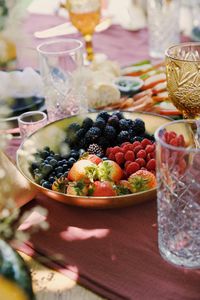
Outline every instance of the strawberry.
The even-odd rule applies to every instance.
[[[128,179],[130,186],[131,192],[136,193],[134,192],[139,192],[148,190],[153,188],[156,187],[156,178],[154,174],[148,171],[144,170],[139,170],[131,175]]]
[[[129,194],[131,193],[130,188],[130,183],[126,180],[120,180],[118,184],[117,185],[116,189],[117,191],[117,195],[122,195]]]
[[[119,165],[114,161],[110,160],[108,160],[101,162],[98,166],[97,173],[98,171],[98,177],[100,181],[111,181],[115,182],[119,181],[122,177],[123,176],[123,172]]]
[[[94,154],[89,154],[87,157],[87,159],[97,165],[101,162],[103,161],[100,157]]]
[[[132,162],[129,164],[128,165],[126,169],[126,172],[128,176],[132,174],[133,173],[134,173],[140,169],[140,165],[136,162]]]
[[[72,195],[82,196],[86,196],[88,193],[88,187],[85,183],[85,182],[81,180],[81,181],[70,182],[67,188],[67,192],[65,193]]]
[[[83,179],[83,180],[88,181],[93,181],[93,179],[95,179],[97,172],[97,165],[92,162],[89,160],[85,159],[81,159],[74,163],[68,174],[68,180],[73,181],[79,181]]]
[[[109,181],[95,181],[91,186],[89,190],[89,195],[95,197],[101,197],[116,196],[117,194],[113,183]]]
[[[68,185],[68,179],[63,176],[63,177],[58,178],[57,180],[53,182],[52,186],[52,190],[57,192],[64,193],[65,195]]]

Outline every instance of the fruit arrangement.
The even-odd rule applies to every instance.
[[[48,189],[69,195],[88,196],[115,196],[134,193],[150,189],[156,187],[155,172],[155,145],[154,136],[149,134],[146,130],[144,121],[138,117],[134,120],[125,118],[122,112],[114,112],[110,114],[106,111],[101,111],[94,120],[88,117],[83,120],[81,124],[75,122],[70,124],[66,129],[66,137],[65,142],[70,150],[67,154],[56,153],[47,146],[35,153],[35,158],[30,166],[30,170],[36,183]]]

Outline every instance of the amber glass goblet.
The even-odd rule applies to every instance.
[[[96,26],[99,22],[100,20],[101,8],[101,0],[68,0],[66,6],[68,10],[70,19],[73,25],[77,28],[84,38],[87,55],[87,59],[88,61],[92,61],[94,57],[93,45],[92,40],[93,34]]]
[[[169,96],[172,102],[182,113],[184,118],[195,118],[199,119],[200,115],[200,43],[190,42],[192,43],[184,43],[177,45],[172,46],[166,50],[165,60],[166,64],[167,86]]]

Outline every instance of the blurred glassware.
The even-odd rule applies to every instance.
[[[45,100],[48,116],[50,122],[72,115],[87,112],[87,102],[85,98],[83,72],[81,73],[83,61],[83,45],[79,40],[71,39],[57,39],[59,40],[48,41],[41,44],[37,47],[40,61],[40,70],[44,84],[44,92]]]
[[[87,59],[88,61],[92,61],[94,57],[93,45],[92,40],[93,35],[96,25],[100,22],[101,12],[101,0],[67,0],[66,7],[68,10],[70,19],[72,23],[81,33],[82,34],[85,41],[86,50],[87,54]]]
[[[31,111],[21,114],[18,118],[18,123],[20,131],[21,138],[23,139],[27,137],[34,132],[47,124],[47,116],[44,112],[38,111]]]
[[[172,46],[166,50],[166,64],[167,86],[169,96],[172,102],[183,114],[184,118],[192,118],[200,116],[200,77],[199,73],[200,63],[200,43],[183,43],[181,44]]]
[[[147,0],[148,29],[149,37],[149,53],[151,57],[156,58],[164,58],[164,54],[166,49],[171,45],[179,43],[180,39],[179,21],[180,13],[180,0]]]
[[[155,136],[157,143],[156,153],[157,167],[157,192],[158,214],[158,241],[160,253],[164,259],[177,265],[190,268],[200,268],[200,143],[199,126],[198,121],[192,120],[181,120],[179,121],[174,121],[162,126],[156,131]]]

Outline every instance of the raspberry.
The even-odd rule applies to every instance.
[[[153,145],[147,145],[145,149],[146,153],[148,153],[153,152],[155,148],[155,144],[151,144]]]
[[[119,152],[115,153],[115,158],[116,162],[120,165],[124,163],[124,154],[122,152]]]
[[[172,140],[170,139],[176,138],[177,134],[175,132],[171,131],[169,132],[168,133],[168,138],[170,142]]]
[[[134,143],[132,144],[134,148],[137,146],[141,146],[141,143],[138,141],[134,141],[136,142],[132,142]]]
[[[178,146],[178,141],[177,137],[173,138],[169,141],[169,144],[174,146]]]
[[[127,175],[129,176],[134,173],[140,169],[140,165],[136,162],[132,162],[127,166],[126,171]]]
[[[145,158],[146,156],[146,151],[142,149],[143,150],[138,151],[136,156],[138,157],[136,158]]]
[[[125,158],[126,161],[134,161],[135,159],[135,155],[133,151],[129,150],[125,153],[124,159]]]
[[[142,158],[138,158],[134,161],[136,162],[141,166],[139,167],[144,167],[146,164],[145,160]]]
[[[149,170],[150,171],[155,170],[156,166],[156,162],[155,159],[150,159],[147,163],[146,167],[148,171]]]
[[[127,150],[132,150],[132,144],[128,142],[128,143],[123,146],[122,148],[124,152],[129,151]]]
[[[136,154],[141,150],[143,149],[141,145],[139,145],[135,147],[134,150],[135,154]]]
[[[116,146],[112,148],[112,153],[115,154],[122,151],[122,149],[118,146]]]
[[[147,153],[146,157],[146,161],[149,161],[151,158],[152,160],[151,153]]]
[[[185,147],[183,146],[185,146],[185,142],[184,138],[182,134],[181,134],[177,137],[178,145],[179,146]]]
[[[148,139],[146,138],[142,140],[141,143],[141,144],[144,149],[147,145],[151,145],[153,143]]]
[[[132,161],[126,161],[124,165],[125,170],[131,162],[132,164]]]
[[[130,142],[124,142],[121,144],[121,148],[122,147],[127,144],[130,144]]]
[[[106,152],[106,156],[110,156],[109,155],[112,151],[112,149],[114,148],[110,147],[108,148],[107,148]]]
[[[109,159],[115,161],[115,157],[114,153],[111,152],[108,156]]]

